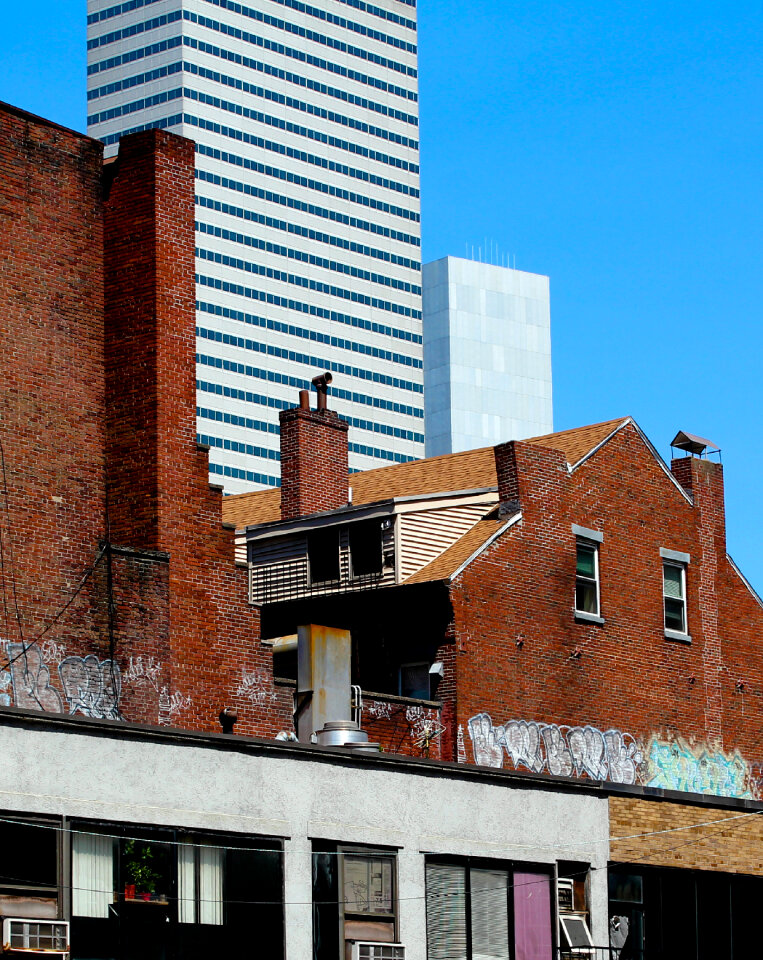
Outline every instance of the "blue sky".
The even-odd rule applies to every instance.
[[[423,232],[425,260],[463,253],[489,241],[521,268],[551,276],[555,425],[559,429],[632,414],[664,457],[669,457],[669,441],[680,428],[708,437],[722,447],[726,476],[729,551],[758,590],[763,592],[763,511],[759,505],[763,473],[763,244],[761,35],[763,18],[759,2],[673,2],[602,0],[584,3],[486,0],[419,0]],[[0,98],[76,129],[85,129],[85,4],[68,0],[39,0],[35,3],[6,5]]]

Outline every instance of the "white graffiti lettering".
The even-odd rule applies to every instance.
[[[548,772],[558,776],[586,776],[596,780],[607,780],[620,783],[636,783],[643,756],[634,737],[615,729],[602,732],[593,726],[569,727],[523,720],[512,720],[501,726],[495,727],[489,714],[483,713],[471,718],[468,723],[475,763],[495,767],[503,766],[504,750],[515,769],[522,767],[534,773]]]
[[[83,657],[68,657],[59,664],[58,672],[69,707],[70,714],[81,713],[87,716],[100,719],[120,719],[119,704],[121,693],[121,677],[118,664],[110,660],[99,661],[98,657],[94,655]]]
[[[49,668],[44,664],[41,652],[36,646],[28,646],[24,644],[10,642],[7,647],[11,673],[14,705],[23,709],[41,710],[46,712],[63,713],[64,709],[62,698],[56,689],[51,684],[51,676]]]
[[[249,671],[243,670],[239,684],[235,692],[235,697],[249,700],[253,704],[258,704],[275,701],[277,696],[268,675],[265,671]]]

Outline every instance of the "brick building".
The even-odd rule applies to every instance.
[[[0,913],[29,937],[29,922],[70,923],[72,959],[199,957],[251,943],[252,923],[267,955],[326,960],[360,955],[357,942],[403,943],[384,956],[443,960],[453,949],[465,960],[550,960],[583,922],[604,957],[621,959],[748,957],[761,885],[761,660],[755,644],[763,619],[762,603],[726,554],[721,467],[694,456],[665,465],[630,417],[508,445],[347,475],[347,431],[321,389],[317,411],[306,397],[280,417],[284,488],[228,498],[208,483],[207,452],[194,441],[193,148],[181,138],[153,130],[122,138],[118,157],[104,166],[99,143],[12,108],[0,108],[1,452],[0,528],[2,596],[0,680]],[[220,735],[220,710],[236,713],[235,737]],[[694,934],[677,935],[671,909]],[[137,854],[154,859],[149,881]]]

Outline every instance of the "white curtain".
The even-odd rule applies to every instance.
[[[74,833],[72,837],[72,911],[75,916],[81,916],[107,919],[109,915],[109,907],[113,903],[114,853],[114,838]]]
[[[221,925],[223,921],[223,850],[219,848],[202,846],[197,848],[199,856],[199,922],[203,924]]]
[[[195,923],[196,904],[195,881],[195,856],[196,848],[189,844],[179,844],[178,849],[178,919],[180,923]]]

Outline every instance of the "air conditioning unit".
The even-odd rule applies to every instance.
[[[405,947],[400,944],[394,944],[379,942],[373,942],[355,941],[352,946],[352,960],[405,960]]]
[[[3,953],[15,955],[20,954],[27,956],[57,955],[65,958],[69,958],[69,925],[68,921],[27,919],[21,918],[4,918],[2,929],[2,945]]]

